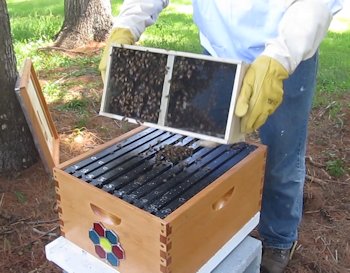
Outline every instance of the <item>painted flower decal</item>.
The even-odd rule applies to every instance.
[[[100,258],[105,259],[113,266],[118,266],[120,260],[125,258],[125,253],[119,242],[118,236],[111,230],[107,229],[100,223],[94,223],[93,228],[89,230],[89,237],[95,246],[95,251]]]

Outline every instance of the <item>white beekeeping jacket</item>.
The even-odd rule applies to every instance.
[[[220,0],[193,0],[193,18],[199,28],[202,46],[214,56],[230,58],[251,63],[258,55],[263,54],[275,58],[291,73],[301,61],[309,58],[314,55],[320,43],[325,36],[333,15],[342,8],[343,0]],[[122,6],[120,14],[115,20],[114,27],[122,27],[129,28],[137,41],[145,28],[155,22],[159,14],[168,4],[168,0],[125,0]]]

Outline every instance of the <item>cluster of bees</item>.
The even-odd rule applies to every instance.
[[[167,125],[170,127],[180,128],[201,133],[215,132],[217,127],[208,115],[209,109],[215,106],[215,98],[209,98],[211,106],[204,110],[200,105],[195,105],[194,102],[195,97],[205,88],[212,79],[213,74],[211,72],[214,67],[210,67],[212,62],[209,62],[205,60],[183,57],[176,57],[174,64],[170,90],[170,99],[167,117]]]
[[[110,77],[108,89],[110,95],[109,99],[108,112],[136,119],[141,122],[145,121],[157,123],[159,114],[164,78],[167,71],[166,62],[167,64],[167,55],[145,51],[140,51],[123,48],[113,48],[112,55],[112,59],[109,77]]]
[[[156,165],[163,161],[163,160],[168,161],[175,164],[176,163],[191,156],[193,152],[193,149],[188,147],[182,146],[165,145],[156,155],[155,162],[156,160]]]
[[[168,55],[148,51],[136,50],[120,47],[114,47],[112,53],[112,58],[109,76],[108,99],[107,112],[134,119],[139,123],[146,121],[152,123],[158,123],[163,88],[165,75],[168,73],[167,60]],[[176,56],[170,82],[168,110],[166,116],[166,126],[204,134],[216,136],[223,133],[216,123],[210,115],[210,111],[215,108],[217,99],[215,95],[211,95],[208,87],[213,80],[215,80],[214,73],[218,68],[218,63],[206,60],[180,56]],[[204,90],[209,94],[204,107],[198,100]]]

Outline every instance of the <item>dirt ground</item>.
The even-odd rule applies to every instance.
[[[349,108],[350,94],[348,92],[334,102],[330,100],[329,106],[314,109],[310,118],[310,128],[307,157],[307,179],[304,196],[305,202],[304,215],[300,230],[300,238],[287,272],[306,273],[310,272],[335,273],[341,273],[350,272],[350,125],[350,112]],[[62,272],[55,265],[47,261],[45,257],[44,246],[60,235],[57,211],[55,202],[54,181],[46,174],[42,163],[39,162],[30,168],[20,173],[13,174],[9,177],[0,177],[0,273],[14,272],[18,273],[51,272]],[[98,116],[99,106],[99,98],[102,93],[102,83],[92,88],[84,85],[72,87],[72,91],[80,93],[89,98],[93,98],[92,103],[88,105],[88,113],[84,118],[84,128],[76,129],[76,123],[82,114],[75,111],[63,111],[58,107],[60,103],[51,103],[49,107],[60,137],[60,161],[63,162],[88,150],[104,142],[128,131],[134,126],[110,119]],[[65,78],[65,81],[100,82],[100,77],[95,72],[90,75],[82,76],[78,79]],[[40,73],[40,80],[43,85],[55,79],[50,78],[50,73]]]

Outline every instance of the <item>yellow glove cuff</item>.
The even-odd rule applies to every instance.
[[[101,74],[103,82],[105,81],[106,68],[111,46],[115,43],[120,44],[126,44],[131,45],[135,43],[135,39],[130,30],[125,28],[113,28],[111,32],[106,42],[106,43],[99,66],[99,70],[101,71]]]

